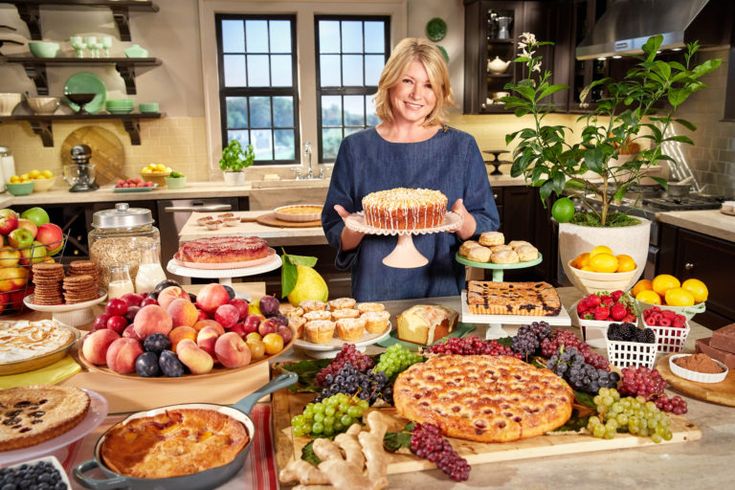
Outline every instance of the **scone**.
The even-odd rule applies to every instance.
[[[366,320],[362,318],[344,318],[336,321],[336,330],[339,338],[345,341],[358,341],[364,336],[365,332]]]
[[[321,301],[315,300],[304,300],[299,305],[303,310],[304,312],[317,311],[326,310],[327,306],[327,303]]]
[[[388,326],[390,317],[390,313],[386,311],[372,311],[364,313],[361,317],[366,321],[365,327],[370,334],[384,333]]]
[[[491,231],[482,233],[479,238],[479,243],[484,246],[489,246],[500,245],[504,244],[505,240],[503,233],[495,231]]]
[[[301,316],[304,314],[304,310],[300,307],[295,306],[288,303],[281,303],[279,307],[279,311],[281,315],[288,317],[295,316]]]
[[[472,261],[479,262],[489,262],[492,254],[491,250],[489,248],[482,246],[476,246],[478,247],[471,248],[468,252],[467,258]]]
[[[519,255],[514,251],[510,251],[504,250],[492,254],[491,261],[493,263],[500,264],[504,264],[519,263]]]
[[[473,240],[469,240],[464,242],[460,245],[458,252],[461,257],[467,257],[467,253],[468,253],[470,249],[475,247],[480,246],[479,242]]]
[[[529,242],[521,240],[512,240],[508,245],[514,249],[514,250],[522,246],[533,246]]]
[[[352,308],[347,308],[343,309],[339,309],[331,311],[332,319],[335,321],[342,319],[349,318],[357,318],[360,316],[360,312],[356,309]]]
[[[538,251],[535,247],[527,245],[519,246],[515,251],[518,255],[521,262],[531,261],[537,259],[539,255]]]
[[[335,323],[329,320],[316,320],[307,322],[304,326],[305,339],[310,342],[320,344],[330,343],[333,337],[335,329]]]
[[[331,320],[331,314],[329,311],[321,310],[314,310],[304,313],[303,317],[308,321],[306,322],[317,320]]]
[[[339,298],[329,301],[328,303],[331,310],[343,309],[354,308],[356,304],[356,300],[353,298],[343,297],[345,298]]]
[[[509,245],[495,245],[497,246],[493,246],[489,247],[492,252],[495,253],[504,250],[512,251],[514,249]]]
[[[357,308],[360,313],[372,312],[377,311],[383,311],[386,307],[381,303],[370,302],[361,303],[357,304]]]
[[[295,333],[296,338],[303,338],[304,334],[303,332],[305,323],[306,324],[307,320],[302,316],[292,315],[288,317],[289,326]]]

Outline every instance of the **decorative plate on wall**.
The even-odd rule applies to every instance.
[[[446,62],[449,63],[449,58],[448,54],[446,50],[443,46],[439,45],[437,45],[437,47],[441,52]]]
[[[441,41],[446,36],[447,30],[447,25],[445,21],[439,17],[435,17],[428,21],[425,28],[426,34],[429,40],[436,42]]]

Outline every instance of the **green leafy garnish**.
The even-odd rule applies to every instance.
[[[281,280],[282,286],[281,297],[284,298],[294,289],[298,278],[297,265],[308,267],[315,267],[318,258],[309,256],[290,255],[285,253],[285,250],[282,249],[282,269]]]
[[[312,440],[306,445],[302,448],[301,459],[306,461],[310,463],[315,466],[318,466],[321,462],[317,455],[313,452],[313,445],[314,441]]]
[[[410,448],[410,442],[415,423],[408,423],[400,432],[388,432],[385,434],[383,444],[386,451],[391,452],[395,452],[403,448]]]
[[[319,360],[307,360],[295,362],[281,363],[275,364],[273,368],[278,368],[298,374],[298,382],[288,387],[289,391],[294,392],[318,392],[322,389],[316,385],[315,380],[316,374],[330,363],[333,359],[323,359]]]

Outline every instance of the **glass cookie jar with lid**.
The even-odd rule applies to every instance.
[[[94,213],[92,223],[93,230],[89,233],[88,238],[90,258],[97,266],[101,273],[100,284],[107,288],[110,278],[111,269],[116,266],[127,265],[131,279],[134,281],[143,257],[152,255],[160,260],[160,234],[158,229],[153,225],[154,221],[150,210],[143,208],[131,208],[128,203],[116,203],[114,209],[102,210]]]

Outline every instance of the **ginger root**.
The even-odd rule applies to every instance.
[[[283,483],[298,482],[303,485],[318,485],[329,484],[329,479],[316,467],[304,460],[299,459],[289,462],[287,466],[279,473],[279,480]]]
[[[365,456],[368,476],[373,481],[374,489],[381,489],[388,486],[387,473],[387,461],[388,457],[383,446],[383,440],[387,429],[387,425],[382,415],[376,411],[371,411],[367,416],[367,422],[371,432],[359,432],[358,438]]]

